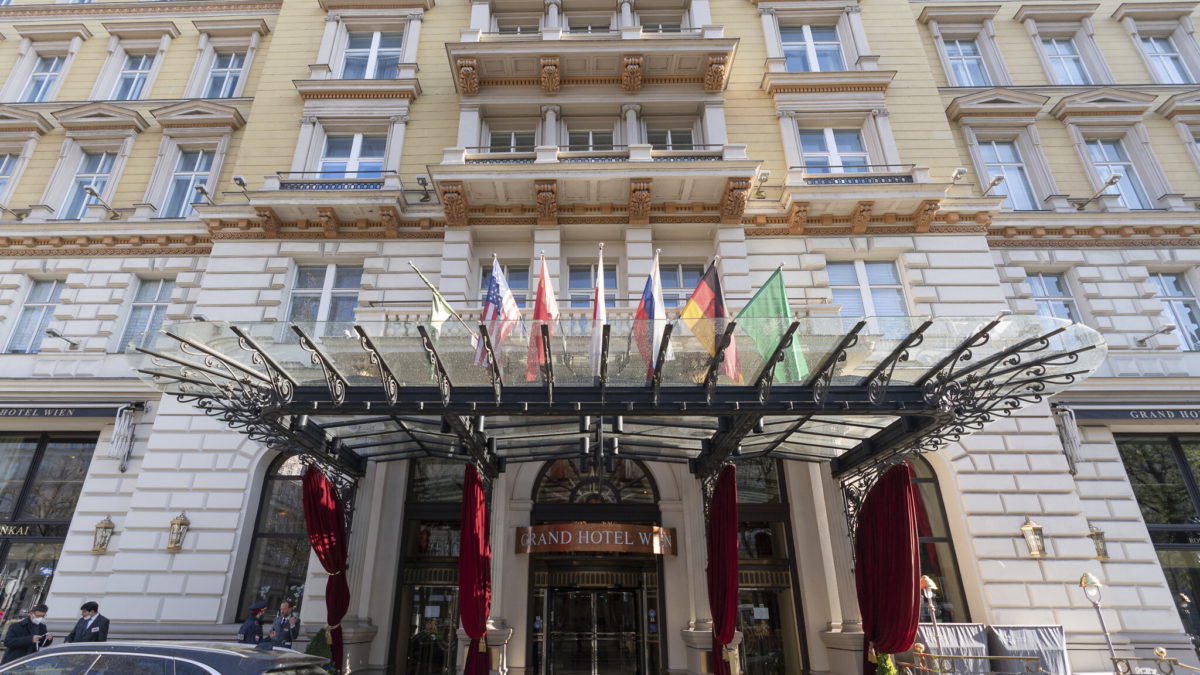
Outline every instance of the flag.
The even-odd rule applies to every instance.
[[[655,251],[651,271],[634,317],[634,324],[632,332],[647,368],[647,378],[652,377],[654,368],[666,326],[666,317],[660,277],[659,252]],[[668,344],[666,360],[672,360],[674,356]]]
[[[773,354],[780,340],[787,331],[793,319],[780,267],[760,288],[735,319],[742,331],[750,336],[765,361]],[[805,358],[799,344],[798,335],[793,334],[792,344],[783,350],[783,360],[775,367],[776,382],[797,382],[808,375],[809,371]]]
[[[730,316],[725,304],[716,265],[718,260],[714,260],[702,276],[695,290],[679,315],[711,356],[716,354],[718,343],[725,330]],[[742,379],[735,341],[731,335],[731,340],[724,353],[722,372],[733,381],[740,384]]]
[[[436,288],[410,260],[409,265],[433,294],[431,302],[429,324],[434,333],[435,338],[439,336],[444,325],[450,318],[457,319],[468,331],[473,349],[478,347],[478,336],[452,308]]]
[[[554,329],[554,323],[558,319],[559,311],[544,255],[541,255],[541,266],[534,307],[533,324],[530,336],[526,372],[526,381],[534,381],[539,378],[541,367],[545,362],[541,326],[538,322],[547,325],[552,337]]]
[[[481,322],[487,327],[493,349],[498,356],[506,339],[517,325],[521,318],[520,312],[497,258],[494,257],[491,276],[481,315]],[[481,340],[476,351],[475,365],[488,366],[488,357],[485,343]]]
[[[599,247],[599,255],[594,284],[591,361],[593,366],[593,376],[599,377],[600,373],[603,336],[603,326],[607,324],[607,317],[605,293],[603,242]]]

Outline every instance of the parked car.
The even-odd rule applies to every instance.
[[[106,642],[102,643],[74,643],[51,647],[0,667],[0,675],[315,675],[326,675],[325,665],[328,659],[284,649],[260,650],[251,645],[204,642]]]

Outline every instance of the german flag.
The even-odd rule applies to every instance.
[[[688,326],[694,336],[705,348],[711,356],[716,353],[719,341],[726,328],[730,315],[726,306],[715,259],[705,271],[692,295],[682,310],[680,317]],[[731,340],[724,353],[724,361],[722,365],[722,373],[740,385],[743,381],[735,341],[732,335]]]

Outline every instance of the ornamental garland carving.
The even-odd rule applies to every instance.
[[[621,86],[623,91],[632,93],[639,91],[642,85],[642,80],[644,57],[640,55],[623,56],[623,64],[621,78]]]
[[[648,179],[633,179],[630,183],[630,196],[628,208],[629,225],[648,225],[650,221],[650,211],[652,196],[652,181]]]
[[[852,233],[857,234],[861,234],[865,233],[870,222],[874,203],[873,201],[860,201],[856,205],[851,214],[850,219],[850,228]]]
[[[787,218],[787,226],[789,234],[803,234],[807,221],[810,203],[806,202],[794,202],[791,206]]]
[[[728,178],[720,209],[721,222],[725,224],[734,224],[740,222],[746,206],[751,182],[749,178]]]
[[[467,95],[475,95],[479,93],[480,83],[477,60],[473,58],[459,58],[457,61],[457,74],[459,87],[462,94]]]
[[[467,203],[463,183],[458,181],[439,183],[438,187],[448,226],[466,226],[469,220]]]
[[[918,206],[913,215],[913,223],[915,232],[920,233],[928,232],[934,221],[941,204],[936,200],[925,200]]]
[[[724,88],[727,69],[727,56],[722,54],[709,55],[705,71],[704,80],[704,89],[707,91],[720,91]]]
[[[557,183],[553,180],[546,181],[535,181],[535,198],[537,213],[537,225],[542,226],[558,225]]]
[[[556,56],[547,56],[540,59],[540,85],[542,90],[547,93],[555,93],[559,92],[561,83],[561,76],[559,64],[559,58]]]

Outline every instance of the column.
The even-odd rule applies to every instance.
[[[470,303],[476,299],[471,296],[472,281],[470,277],[472,268],[473,238],[470,228],[455,227],[446,229],[443,242],[443,249],[438,288],[445,299],[449,302]]]
[[[423,13],[419,12],[408,13],[403,42],[401,56],[399,62],[402,64],[413,64],[417,63],[417,53],[420,34],[423,22]]]
[[[631,146],[642,142],[642,137],[640,125],[640,118],[641,106],[638,104],[626,104],[621,107],[621,112],[624,119],[625,127],[625,145]]]
[[[482,120],[479,105],[460,105],[460,116],[456,148],[477,148],[480,144],[480,138]]]
[[[624,296],[633,299],[628,302],[628,308],[637,308],[637,299],[641,297],[648,275],[650,274],[654,249],[651,229],[647,227],[626,227],[625,232],[625,250],[627,290]]]
[[[780,59],[784,58],[781,41],[781,37],[778,30],[778,24],[776,18],[776,10],[773,8],[760,8],[759,11],[764,33],[768,59]]]
[[[545,23],[544,28],[561,28],[561,21],[559,16],[561,4],[561,0],[545,0]]]
[[[399,171],[406,129],[409,117],[406,113],[390,117],[391,124],[389,128],[389,134],[384,165],[385,170],[392,170]]]
[[[780,123],[781,136],[785,153],[786,164],[789,169],[802,166],[803,162],[794,120],[795,112],[788,110],[776,112]]]
[[[722,101],[714,103],[705,103],[703,113],[704,143],[711,146],[725,146],[728,142],[725,115]]]
[[[561,229],[556,226],[551,227],[535,227],[533,231],[533,280],[533,288],[536,289],[537,279],[540,272],[540,261],[539,254],[544,252],[552,287],[555,289],[555,296],[561,303],[564,298],[563,293],[564,289],[561,279]]]
[[[333,54],[337,33],[340,27],[340,17],[335,15],[326,15],[324,30],[318,54],[317,63],[326,64],[330,64],[333,59]]]
[[[691,0],[689,10],[692,29],[699,29],[705,26],[712,25],[712,20],[710,6],[708,0]]]
[[[470,10],[470,29],[481,32],[491,32],[490,4],[488,0],[476,0],[471,3]]]
[[[619,27],[624,28],[636,25],[634,20],[633,11],[633,0],[620,0],[619,4],[620,12]]]
[[[561,109],[558,105],[542,105],[541,110],[543,120],[542,137],[539,146],[559,146],[559,117]]]
[[[308,156],[310,152],[318,120],[317,116],[305,116],[301,118],[301,126],[290,170],[294,172],[305,171],[308,167]]]

